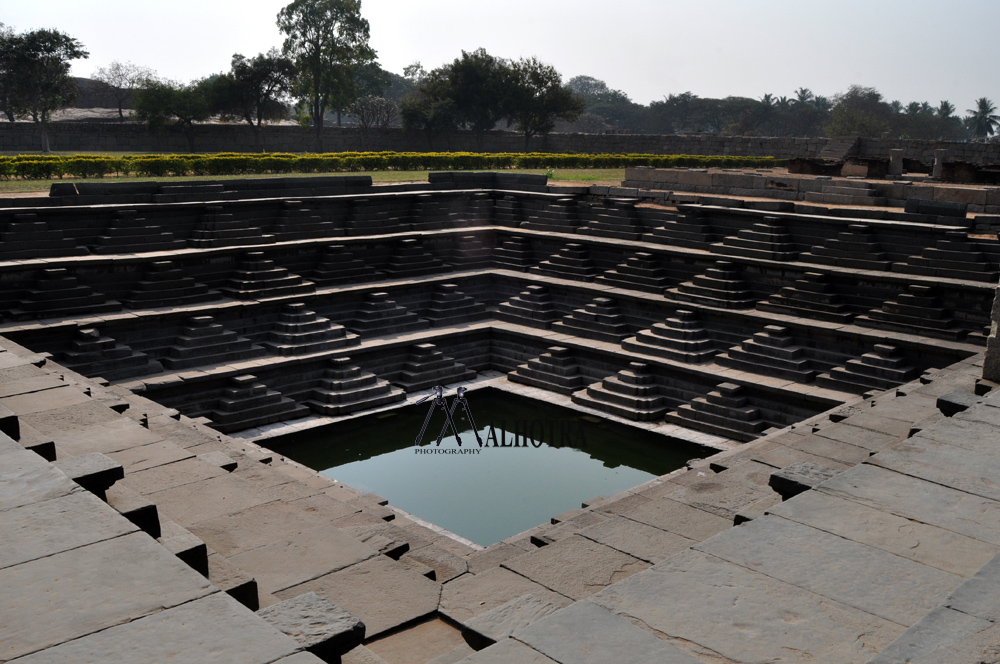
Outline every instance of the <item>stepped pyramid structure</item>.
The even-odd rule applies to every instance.
[[[502,245],[494,250],[493,255],[494,263],[500,268],[525,271],[534,264],[530,243],[524,237],[514,236],[504,241]]]
[[[716,236],[703,210],[693,210],[676,213],[660,210],[644,210],[644,214],[661,221],[661,224],[643,235],[642,239],[647,242],[653,242],[673,246],[697,249],[709,249],[711,244],[716,241]]]
[[[394,301],[389,299],[388,292],[377,292],[367,294],[359,309],[357,317],[345,326],[367,337],[401,333],[430,327],[429,321],[422,319]]]
[[[569,395],[584,387],[590,382],[580,371],[580,365],[570,350],[563,347],[553,346],[536,358],[530,360],[507,374],[508,380],[519,383],[548,390],[562,394]]]
[[[331,221],[325,221],[302,201],[296,200],[284,200],[282,204],[282,208],[270,231],[276,236],[277,241],[284,241],[341,236],[345,234],[344,230]]]
[[[636,210],[636,199],[627,199],[605,198],[600,203],[587,206],[582,213],[584,223],[577,231],[578,233],[603,237],[608,237],[634,241],[640,239],[644,230]]]
[[[637,252],[615,268],[607,271],[596,278],[595,282],[628,289],[660,294],[664,291],[671,281],[665,269],[660,266],[655,255],[648,252]]]
[[[761,301],[756,305],[758,310],[839,323],[849,323],[854,316],[847,305],[841,303],[841,298],[826,274],[814,272],[807,272],[791,286],[785,286],[777,293],[771,295],[767,300]]]
[[[61,231],[50,228],[47,222],[39,220],[36,213],[23,212],[12,214],[0,228],[0,260],[13,260],[50,257],[83,255],[87,253],[86,248],[77,246],[75,238],[65,237]]]
[[[896,299],[885,302],[880,309],[871,310],[867,314],[856,317],[855,323],[864,326],[948,339],[959,339],[965,334],[964,330],[956,329],[956,322],[944,305],[933,287],[922,285],[910,285],[905,293],[900,294]]]
[[[489,247],[485,246],[479,237],[475,235],[464,235],[457,238],[454,251],[449,262],[458,270],[472,270],[489,268],[491,262],[491,253]]]
[[[804,383],[811,382],[817,373],[809,357],[806,349],[796,344],[785,326],[767,325],[762,332],[755,333],[752,338],[745,340],[738,346],[716,356],[715,360],[718,365],[742,371],[790,379]]]
[[[494,219],[498,225],[512,227],[518,227],[522,219],[521,205],[519,199],[512,195],[504,195],[496,200],[494,204]]]
[[[661,394],[655,377],[646,363],[632,362],[626,368],[600,382],[591,384],[586,390],[574,393],[571,399],[576,403],[621,417],[639,421],[654,421],[660,419],[667,410],[667,401]]]
[[[400,241],[397,245],[396,249],[385,270],[388,277],[392,279],[418,276],[448,271],[451,269],[445,263],[425,250],[420,240],[411,238]]]
[[[578,243],[569,243],[548,259],[529,269],[531,273],[554,276],[569,279],[592,281],[596,274],[597,270],[590,258],[586,247]]]
[[[519,224],[521,229],[550,232],[569,233],[575,233],[579,223],[576,200],[571,198],[563,198],[555,201],[535,202],[528,204],[523,204],[524,221]]]
[[[206,286],[185,275],[184,270],[178,267],[172,261],[156,261],[151,263],[142,280],[137,282],[129,295],[123,300],[123,304],[130,309],[136,309],[156,307],[184,307],[221,298],[221,293]]]
[[[486,306],[459,290],[456,284],[441,284],[436,286],[429,304],[423,309],[422,314],[425,319],[429,320],[434,327],[443,327],[465,323],[483,318],[486,314]]]
[[[240,246],[272,244],[277,240],[273,234],[265,234],[260,226],[254,221],[238,219],[231,213],[223,212],[223,207],[210,205],[205,207],[205,212],[200,216],[198,224],[187,240],[188,246],[194,248],[206,248],[232,246]]]
[[[160,363],[152,360],[144,353],[134,351],[126,345],[116,342],[113,338],[102,335],[97,328],[78,329],[68,351],[62,354],[60,362],[70,369],[88,377],[99,377],[112,381],[159,372],[163,369]]]
[[[460,216],[455,209],[459,201],[456,199],[444,200],[440,197],[430,194],[420,194],[415,197],[413,208],[413,227],[418,230],[430,230],[451,228],[457,225]]]
[[[93,288],[81,283],[65,268],[42,269],[34,286],[26,291],[24,297],[10,313],[16,319],[95,314],[120,311],[123,305],[116,301],[107,299],[103,294],[95,292]]]
[[[669,296],[676,300],[696,303],[724,309],[745,309],[755,306],[755,297],[741,278],[734,263],[727,261],[717,261],[713,267],[708,269],[705,274],[696,276],[689,282],[685,282],[674,288],[668,289]]]
[[[209,411],[208,416],[211,420],[209,426],[223,433],[242,430],[282,421],[304,417],[310,413],[309,408],[282,396],[279,392],[269,389],[253,375],[247,374],[232,378],[214,408]]]
[[[635,337],[626,338],[621,344],[624,349],[635,352],[663,357],[672,360],[692,364],[710,362],[717,352],[715,345],[705,328],[701,325],[695,312],[687,310],[678,310],[663,323],[656,323],[649,329],[638,332]]]
[[[898,351],[895,346],[884,344],[876,344],[872,352],[866,353],[859,358],[849,360],[844,367],[837,367],[816,377],[816,383],[824,387],[858,394],[862,394],[871,390],[887,390],[915,379],[919,372]]]
[[[343,326],[332,323],[327,319],[318,316],[303,303],[290,303],[283,307],[278,320],[267,334],[267,338],[261,343],[270,353],[283,356],[294,356],[322,352],[359,344],[360,340],[358,335],[347,332]]]
[[[362,283],[375,280],[379,277],[379,273],[365,261],[358,258],[343,245],[332,245],[324,249],[320,259],[310,278],[318,286],[324,286],[341,284]]]
[[[375,199],[364,197],[359,197],[351,200],[351,207],[348,219],[345,226],[348,230],[348,234],[353,236],[378,234],[407,232],[411,230],[411,203],[407,199],[395,200]]]
[[[313,411],[330,416],[339,416],[404,400],[406,395],[403,390],[392,386],[388,381],[379,379],[375,374],[364,371],[348,357],[332,358],[328,363],[328,368],[316,387],[311,390],[309,400],[304,403]]]
[[[315,292],[315,284],[289,272],[286,268],[276,266],[272,260],[266,258],[262,252],[250,252],[241,260],[239,268],[220,291],[227,296],[239,300],[255,300],[293,295],[310,294]]]
[[[785,262],[794,261],[798,254],[792,237],[778,220],[773,217],[764,217],[762,221],[754,224],[749,228],[739,230],[737,235],[725,237],[721,243],[712,244],[712,251],[724,255],[754,258]]]
[[[846,231],[841,231],[834,237],[826,239],[822,245],[813,246],[809,251],[800,254],[799,260],[803,262],[856,269],[883,271],[891,269],[891,263],[881,249],[868,224],[849,224]]]
[[[500,304],[496,315],[498,319],[517,324],[543,328],[547,328],[562,317],[552,302],[550,294],[545,287],[538,285],[530,285],[523,291],[506,302]]]
[[[760,416],[759,410],[749,404],[748,398],[744,395],[742,386],[732,383],[722,383],[704,397],[697,397],[688,404],[683,404],[673,411],[666,414],[666,421],[673,424],[744,442],[750,441],[760,436],[769,426]]]
[[[906,261],[893,263],[892,270],[896,272],[946,278],[996,283],[998,278],[996,264],[988,259],[975,243],[969,241],[966,233],[959,231],[949,231],[944,239],[937,240],[934,247],[925,247],[919,255],[908,257]]]
[[[167,349],[167,357],[162,359],[162,364],[169,370],[181,370],[203,365],[220,364],[250,359],[264,355],[266,350],[217,323],[212,316],[193,316],[188,318],[179,335]]]
[[[160,225],[152,223],[138,216],[138,210],[118,210],[104,234],[97,238],[97,244],[93,250],[96,254],[118,254],[163,251],[175,251],[187,247],[187,242],[183,239],[175,238],[173,232],[167,230]]]
[[[435,386],[463,382],[471,380],[477,376],[475,372],[453,358],[444,355],[434,344],[425,343],[413,345],[410,350],[410,354],[402,369],[391,382],[401,387],[407,392],[413,392]]]
[[[629,330],[624,317],[621,313],[615,300],[605,297],[596,297],[582,309],[576,309],[560,321],[554,322],[551,329],[577,336],[617,344],[625,337],[629,335]]]

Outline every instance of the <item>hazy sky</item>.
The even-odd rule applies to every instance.
[[[371,24],[371,41],[384,68],[397,72],[415,60],[430,69],[480,46],[501,57],[535,56],[556,66],[566,79],[579,74],[594,75],[643,104],[687,89],[700,96],[791,96],[800,85],[829,97],[855,83],[878,88],[889,100],[938,102],[947,98],[963,113],[981,95],[1000,103],[1000,0],[400,0],[363,0],[362,14]],[[115,59],[153,67],[163,77],[186,81],[227,69],[233,52],[250,56],[282,43],[274,20],[285,0],[0,0],[0,21],[20,30],[44,27],[57,28],[79,39],[90,52],[90,59],[74,64],[74,75],[86,76]]]

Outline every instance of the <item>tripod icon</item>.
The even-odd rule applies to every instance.
[[[459,387],[450,408],[442,386],[435,386],[433,394],[421,398],[416,403],[420,403],[434,396],[426,417],[414,445],[419,445],[436,408],[440,407],[445,414],[446,420],[437,438],[436,445],[439,446],[448,428],[451,428],[460,447],[462,443],[458,430],[454,422],[453,415],[458,405],[461,404],[471,425],[478,444],[482,447],[483,443],[474,420],[467,400],[465,396],[466,387]]]

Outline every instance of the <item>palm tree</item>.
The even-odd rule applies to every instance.
[[[905,108],[906,114],[911,116],[919,114],[921,111],[921,106],[919,102],[909,102]]]
[[[814,95],[810,89],[803,87],[801,87],[795,91],[796,99],[796,103],[803,104],[808,104],[814,99]]]
[[[920,108],[920,113],[927,115],[933,115],[934,111],[933,107],[926,101],[921,103]]]
[[[823,96],[816,96],[812,101],[813,107],[822,112],[826,112],[832,110],[832,102],[827,98]]]
[[[995,114],[996,108],[988,98],[983,97],[976,100],[976,108],[967,110],[970,115],[965,120],[968,127],[977,138],[985,138],[993,135],[1000,124],[1000,116]]]
[[[937,114],[940,118],[945,119],[951,118],[957,108],[947,100],[942,100],[937,110]]]
[[[903,109],[902,103],[898,100],[893,100],[889,105],[891,109],[892,109],[894,113],[898,114],[902,113]]]
[[[769,107],[773,106],[774,102],[773,94],[767,93],[762,97],[761,97],[760,101],[764,106]]]

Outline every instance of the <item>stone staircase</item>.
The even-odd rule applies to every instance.
[[[836,184],[825,185],[820,192],[805,192],[805,201],[809,202],[841,205],[864,206],[885,206],[888,202],[884,196],[878,196],[872,184],[867,182],[847,179],[848,180],[838,180]]]

